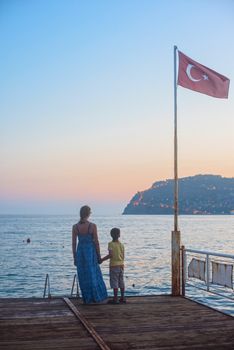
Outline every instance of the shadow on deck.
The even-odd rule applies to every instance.
[[[90,328],[91,332],[88,331],[62,298],[46,299],[0,299],[0,349],[15,350],[47,350],[80,349],[84,350],[103,349],[123,350],[128,349],[228,349],[234,349],[234,318],[182,297],[165,296],[129,297],[127,304],[113,305],[82,305],[79,299],[70,299],[80,315]],[[92,336],[92,332],[99,335],[104,345],[98,345]]]

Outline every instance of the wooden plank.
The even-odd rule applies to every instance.
[[[234,339],[234,318],[221,313],[182,297],[173,297],[165,295],[163,296],[129,297],[127,304],[111,305],[85,305],[80,303],[80,299],[72,299],[72,303],[79,313],[84,317],[90,327],[100,336],[110,349],[116,350],[157,349],[183,350],[188,348],[195,349],[233,349]],[[0,350],[66,350],[76,348],[87,350],[98,349],[99,347],[84,327],[81,322],[67,306],[62,299],[32,299],[0,299]]]
[[[96,344],[73,313],[67,308],[62,299],[57,300],[37,299],[26,299],[16,300],[11,300],[5,301],[0,300],[0,349],[29,350],[33,349],[40,350],[52,350],[73,349],[80,345],[82,349],[91,350],[99,349]]]
[[[2,342],[0,344],[0,350],[69,350],[73,349],[92,350],[98,350],[99,348],[92,338],[83,338],[63,339],[54,337],[49,340],[43,340],[39,342],[38,340],[34,341],[28,341],[22,340],[18,342],[14,341]]]
[[[112,346],[118,344],[127,345],[127,349],[136,348],[148,349],[166,347],[172,349],[186,343],[186,347],[199,347],[201,343],[204,349],[208,345],[216,349],[217,345],[233,346],[234,340],[234,319],[230,317],[182,298],[172,298],[164,296],[164,302],[157,302],[162,298],[158,299],[155,296],[155,304],[152,299],[145,299],[142,303],[142,299],[132,298],[127,299],[129,304],[113,306],[108,305],[99,307],[99,313],[92,306],[80,306],[81,311],[89,321],[91,321],[96,330],[101,334],[104,340],[109,342]],[[111,322],[104,321],[102,320],[111,320]]]
[[[74,313],[78,319],[79,319],[86,329],[90,334],[96,342],[100,348],[100,349],[105,350],[110,350],[110,348],[108,346],[100,336],[95,330],[91,324],[92,323],[88,322],[82,314],[68,298],[63,298],[63,299],[65,302]]]

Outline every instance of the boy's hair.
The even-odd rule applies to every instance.
[[[118,228],[112,228],[110,232],[110,234],[113,239],[113,240],[117,240],[120,236],[120,229]]]

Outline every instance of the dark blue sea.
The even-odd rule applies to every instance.
[[[49,274],[52,296],[70,295],[73,279],[76,269],[73,264],[71,244],[71,226],[79,220],[76,216],[45,216],[1,215],[0,220],[0,297],[42,297],[43,293],[46,274]],[[120,216],[95,216],[90,219],[97,224],[102,256],[107,254],[107,243],[111,240],[109,232],[112,227],[119,227],[121,231],[121,241],[125,244],[126,256],[125,271],[126,295],[171,294],[171,231],[173,227],[173,216]],[[186,248],[229,254],[234,254],[234,216],[180,216],[179,220],[182,242]],[[219,297],[189,286],[186,290],[188,296],[234,316],[234,290],[223,287],[221,291],[231,299]],[[109,289],[108,268],[108,263],[106,260],[101,266],[109,295],[113,292]],[[29,237],[31,243],[26,243]],[[234,260],[228,261],[233,264]],[[197,284],[202,287],[202,283]]]

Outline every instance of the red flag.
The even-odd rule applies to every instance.
[[[202,65],[183,54],[182,52],[178,51],[179,55],[179,65],[178,84],[186,88],[211,96],[218,98],[228,98],[228,93],[230,80],[226,77],[212,70],[207,67]]]

